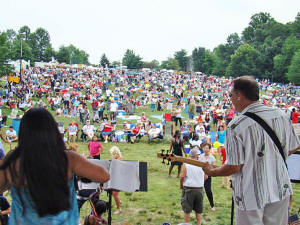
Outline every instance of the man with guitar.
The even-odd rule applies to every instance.
[[[285,162],[285,158],[290,154],[292,154],[300,148],[300,143],[294,131],[288,116],[281,110],[265,106],[259,102],[259,88],[257,83],[251,76],[243,76],[233,80],[231,90],[229,95],[236,111],[241,113],[229,123],[226,133],[225,150],[226,148],[227,159],[224,165],[218,168],[214,168],[208,163],[203,169],[206,174],[210,176],[228,176],[232,175],[233,194],[233,198],[236,208],[236,225],[286,225],[288,221],[288,210],[289,196],[292,195],[292,187]]]

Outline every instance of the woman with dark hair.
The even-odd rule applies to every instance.
[[[46,110],[42,108],[33,108],[24,114],[20,124],[18,145],[15,150],[9,152],[0,167],[0,193],[10,188],[11,192],[12,204],[9,224],[28,224],[32,225],[39,224],[44,224],[55,225],[59,224],[70,225],[78,224],[79,220],[78,210],[74,184],[74,173],[79,176],[87,178],[97,182],[103,183],[109,180],[109,174],[105,169],[90,162],[75,152],[66,150],[65,144],[59,131],[56,122],[50,113]]]
[[[184,148],[184,142],[181,138],[181,132],[178,130],[176,130],[174,136],[171,141],[169,152],[172,152],[174,155],[179,156],[183,156],[182,152],[184,152],[186,158],[187,156],[187,155]],[[178,171],[177,178],[179,178],[182,163],[180,162],[178,162],[174,161],[176,162],[172,162],[169,168],[169,177],[171,177],[171,173],[174,166],[175,165],[179,166],[178,167]]]

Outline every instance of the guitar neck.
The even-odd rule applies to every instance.
[[[190,159],[182,157],[177,156],[172,159],[175,161],[181,162],[185,163],[200,167],[205,167],[207,164],[198,160]],[[215,168],[219,166],[213,165],[211,165]]]

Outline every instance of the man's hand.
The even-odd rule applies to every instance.
[[[206,173],[204,176],[204,180],[207,180],[208,179],[208,175]]]
[[[213,176],[213,172],[214,168],[211,164],[206,163],[206,164],[203,168],[204,173],[209,176]]]

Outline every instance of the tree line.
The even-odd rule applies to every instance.
[[[32,66],[36,62],[50,62],[53,56],[59,63],[78,64],[89,64],[88,58],[89,56],[86,52],[77,48],[73,45],[66,46],[62,45],[56,52],[52,46],[49,32],[43,28],[37,28],[33,33],[28,26],[22,26],[17,32],[12,29],[9,29],[4,32],[0,32],[0,75],[4,75],[10,72],[12,68],[5,63],[9,60],[17,60],[21,58],[21,51],[22,53],[22,59],[26,60],[26,61],[30,60]]]
[[[277,21],[268,13],[261,12],[253,15],[248,25],[240,35],[236,33],[230,34],[227,38],[226,42],[215,47],[212,51],[203,47],[196,47],[190,54],[184,49],[175,52],[173,56],[168,58],[160,63],[155,58],[151,61],[143,61],[141,56],[135,54],[133,50],[127,49],[123,57],[122,61],[112,61],[111,63],[105,54],[102,55],[98,63],[104,67],[117,67],[121,65],[126,66],[130,69],[139,69],[143,67],[153,69],[170,69],[188,72],[193,71],[197,71],[211,75],[236,77],[247,74],[252,75],[260,79],[267,78],[275,82],[293,82],[300,85],[300,14],[299,12],[294,21],[283,24]],[[23,58],[32,62],[39,61],[49,62],[53,56],[59,62],[63,62],[73,64],[89,64],[88,58],[89,56],[86,52],[77,48],[73,45],[65,46],[61,46],[57,52],[52,47],[49,34],[44,28],[39,28],[32,32],[28,26],[24,26],[17,32],[11,29],[4,32],[0,33],[0,74],[5,74],[8,70],[4,62],[8,59],[20,59],[20,53],[21,43],[22,41]]]
[[[252,75],[260,79],[268,78],[273,82],[279,82],[284,83],[291,82],[300,85],[300,14],[299,12],[294,21],[286,24],[279,23],[268,13],[261,12],[252,16],[249,23],[240,36],[236,33],[230,34],[227,38],[226,43],[218,45],[212,51],[203,47],[194,48],[190,56],[184,48],[176,52],[173,56],[160,63],[156,60],[149,62],[143,62],[141,57],[137,55],[131,50],[127,50],[121,63],[131,69],[138,69],[144,67],[155,69],[170,69],[183,71],[187,72],[192,71],[197,71],[211,75],[236,77],[247,74]],[[120,62],[113,62],[114,65],[120,65]]]

